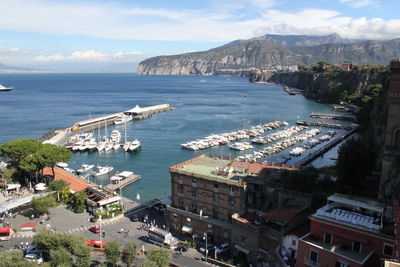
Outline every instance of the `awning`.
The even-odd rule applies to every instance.
[[[192,226],[184,225],[182,228],[182,232],[190,234],[193,232],[193,228]]]
[[[46,190],[47,188],[45,184],[43,183],[40,183],[36,184],[34,188],[36,189],[34,190],[41,191]]]
[[[7,184],[7,190],[11,190],[16,189],[21,187],[21,185],[19,184]]]
[[[248,254],[250,251],[244,248],[239,245],[235,245],[235,248],[240,251],[246,254]]]

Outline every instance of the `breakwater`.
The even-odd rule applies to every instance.
[[[70,127],[53,131],[51,135],[47,134],[43,135],[49,137],[48,139],[44,138],[43,143],[47,143],[54,144],[60,146],[65,145],[69,138],[74,134],[86,132],[101,128],[114,123],[117,118],[124,115],[131,116],[133,120],[139,120],[144,119],[150,117],[155,114],[162,112],[169,111],[176,109],[168,104],[163,104],[159,105],[151,106],[138,109],[132,109],[125,111],[102,116],[81,121],[75,123]]]

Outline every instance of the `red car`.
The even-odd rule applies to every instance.
[[[101,247],[105,248],[104,247],[107,245],[108,241],[104,240],[103,241],[97,240],[84,240],[86,241],[86,245],[99,248]]]
[[[91,227],[90,226],[89,230],[94,233],[100,233],[100,227],[96,225],[95,225]]]

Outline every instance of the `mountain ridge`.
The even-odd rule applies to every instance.
[[[326,36],[284,35],[266,35],[246,40],[236,40],[215,48],[206,51],[194,52],[176,55],[153,57],[140,62],[137,70],[137,74],[154,75],[218,75],[222,74],[246,76],[254,69],[270,68],[279,65],[311,65],[323,60],[332,63],[341,63],[348,61],[358,64],[386,64],[392,59],[400,56],[400,39],[385,41],[344,39],[335,34]]]

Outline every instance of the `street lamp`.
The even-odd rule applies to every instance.
[[[208,251],[207,240],[207,232],[204,232],[203,240],[204,238],[205,240],[205,261],[207,262]]]

